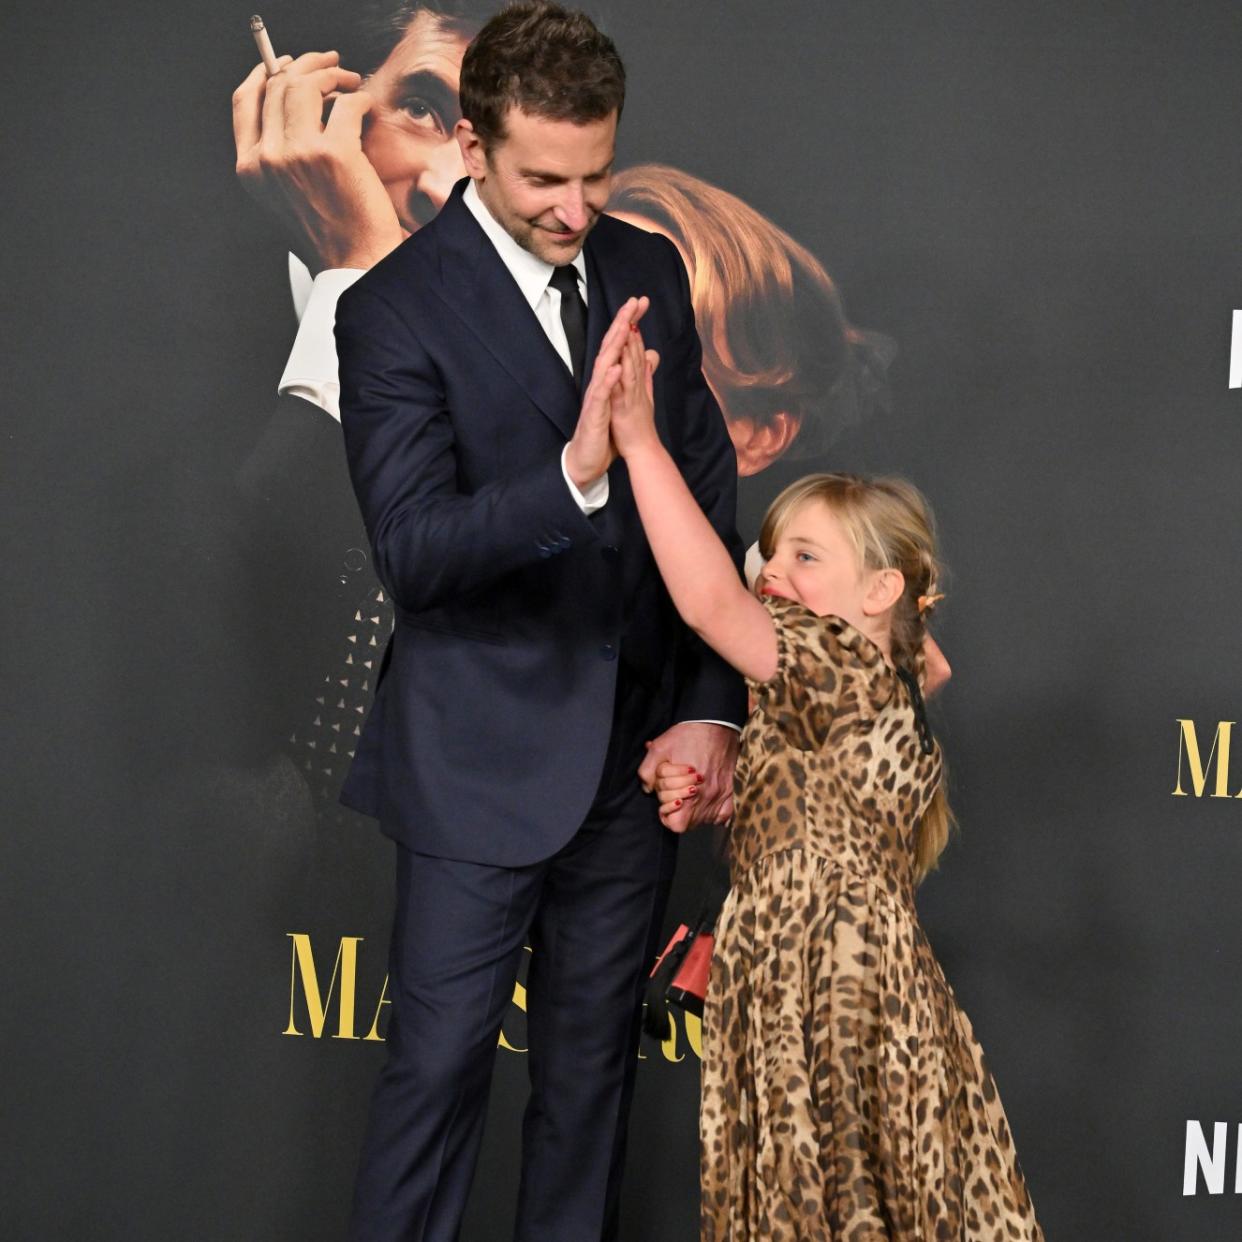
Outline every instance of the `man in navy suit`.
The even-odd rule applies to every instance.
[[[624,470],[592,413],[607,401],[621,342],[641,317],[645,343],[662,357],[654,379],[658,424],[705,512],[741,561],[733,522],[737,468],[723,419],[703,379],[685,269],[672,243],[604,216],[625,76],[614,46],[584,15],[530,2],[508,8],[484,26],[463,60],[458,138],[468,174],[438,216],[362,277],[341,299],[335,325],[341,364],[341,411],[348,462],[381,582],[395,605],[395,630],[342,800],[378,819],[397,844],[397,901],[390,961],[389,1059],[376,1090],[357,1183],[352,1230],[354,1239],[456,1239],[479,1146],[497,1037],[525,943],[533,947],[527,989],[531,1097],[525,1116],[516,1237],[522,1242],[584,1242],[615,1237],[625,1131],[636,1063],[640,1000],[671,877],[676,842],[644,788],[661,753],[695,765],[705,780],[693,814],[701,821],[726,816],[745,694],[740,679],[681,625],[663,588],[639,523]]]

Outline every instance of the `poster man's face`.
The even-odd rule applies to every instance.
[[[461,63],[470,36],[444,26],[436,15],[423,11],[415,17],[394,49],[363,87],[376,100],[363,137],[363,150],[383,182],[403,227],[412,232],[433,218],[447,198],[454,183],[466,174],[453,130],[460,116],[458,93]]]

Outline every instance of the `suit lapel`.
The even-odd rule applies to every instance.
[[[488,351],[567,438],[571,437],[577,422],[580,401],[571,375],[499,255],[461,200],[465,182],[459,184],[436,221],[440,234],[441,296]]]
[[[505,265],[461,199],[466,180],[460,182],[434,223],[439,235],[441,297],[545,415],[568,437],[573,436],[582,400],[570,374]],[[644,291],[637,286],[641,274],[614,254],[606,219],[588,237],[585,249],[588,285],[587,338],[583,384],[585,390],[603,337],[620,304]]]
[[[587,382],[602,340],[618,309],[627,298],[636,295],[635,281],[637,274],[622,263],[611,262],[612,250],[605,230],[609,221],[605,221],[589,234],[584,250],[587,268],[588,296],[586,363],[584,370],[584,387]]]
[[[615,309],[625,299],[614,300],[616,294],[601,269],[589,236],[585,250],[588,290],[587,325],[583,382],[584,391],[589,382],[602,339],[615,314]]]

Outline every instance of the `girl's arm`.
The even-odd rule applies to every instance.
[[[611,398],[612,436],[619,454],[625,458],[638,511],[662,577],[683,620],[737,670],[756,681],[768,681],[777,669],[777,643],[773,621],[763,605],[745,588],[726,549],[697,504],[677,466],[660,441],[655,425],[651,378],[659,356],[644,351],[640,333],[635,329],[621,355],[622,372]]]

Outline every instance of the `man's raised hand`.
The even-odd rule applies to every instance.
[[[279,58],[280,71],[269,78],[262,63],[256,66],[233,94],[233,122],[236,152],[236,172],[246,189],[287,228],[290,248],[315,272],[332,267],[370,268],[407,236],[382,183],[361,149],[362,120],[373,104],[371,97],[359,89],[362,79],[357,73],[340,68],[336,51]],[[322,119],[325,99],[338,91],[326,124]]]
[[[565,465],[571,481],[581,491],[605,474],[617,456],[610,432],[611,418],[610,397],[622,374],[621,358],[632,334],[630,325],[636,325],[649,308],[649,298],[629,298],[619,309],[602,341],[595,360],[576,429],[566,451]]]

